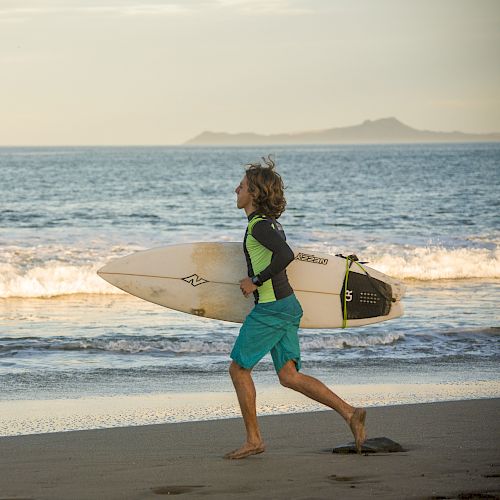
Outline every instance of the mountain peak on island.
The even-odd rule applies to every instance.
[[[385,118],[381,118],[376,120],[370,120],[368,119],[363,122],[363,125],[375,123],[397,124],[404,125],[397,118],[393,117],[389,117]]]
[[[370,119],[365,120],[362,124],[362,126],[373,125],[378,126],[382,125],[383,126],[391,126],[404,127],[409,128],[399,120],[397,118],[393,117],[389,117],[385,118],[382,118],[374,120],[368,120]]]
[[[500,141],[500,133],[484,134],[468,134],[460,132],[436,132],[415,129],[403,123],[395,117],[387,117],[374,120],[367,119],[359,125],[315,131],[266,135],[253,133],[241,133],[233,134],[222,132],[216,132],[206,131],[191,139],[184,144],[189,145],[225,145],[229,146],[246,145],[276,145],[351,144],[413,143],[442,142],[493,142]]]

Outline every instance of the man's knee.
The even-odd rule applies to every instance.
[[[234,378],[237,374],[239,370],[241,368],[238,364],[233,361],[232,361],[229,367],[229,373],[232,378]]]
[[[243,375],[247,375],[245,374],[250,373],[250,370],[244,368],[234,361],[232,361],[229,367],[229,373],[232,379],[234,379],[242,376]]]
[[[292,388],[292,389],[296,387],[299,374],[298,373],[294,361],[288,361],[284,366],[278,373],[279,380],[281,385],[288,388]]]

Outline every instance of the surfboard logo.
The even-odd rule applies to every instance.
[[[352,301],[353,297],[353,291],[347,289],[345,293],[345,298],[346,302],[348,302]]]
[[[193,274],[187,277],[181,279],[190,284],[195,287],[196,287],[205,283],[208,283],[209,281],[201,277],[196,274]]]
[[[294,260],[298,260],[317,264],[327,265],[328,263],[328,259],[326,258],[318,257],[312,254],[298,253]]]

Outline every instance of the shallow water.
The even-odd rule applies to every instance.
[[[153,246],[192,241],[241,241],[246,219],[235,207],[234,189],[244,172],[242,163],[256,160],[263,153],[257,148],[143,148],[0,148],[0,400],[28,401],[158,394],[232,391],[227,376],[228,354],[238,332],[238,325],[195,317],[171,311],[124,294],[97,277],[95,271],[110,259]],[[500,395],[498,302],[500,274],[498,207],[500,144],[353,146],[273,148],[287,188],[288,209],[281,219],[291,245],[331,253],[356,254],[375,268],[406,282],[405,317],[368,327],[340,330],[305,330],[300,333],[305,371],[337,384],[419,383],[423,400],[429,400],[429,387],[451,387],[461,383],[466,395]],[[276,383],[269,357],[255,369],[263,388]],[[382,404],[400,400],[386,394],[376,401]],[[486,393],[478,386],[489,383]]]

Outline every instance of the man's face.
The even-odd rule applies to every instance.
[[[235,190],[235,192],[237,195],[237,207],[240,209],[244,209],[249,208],[252,204],[253,200],[251,195],[248,190],[248,181],[246,175],[245,175]]]

